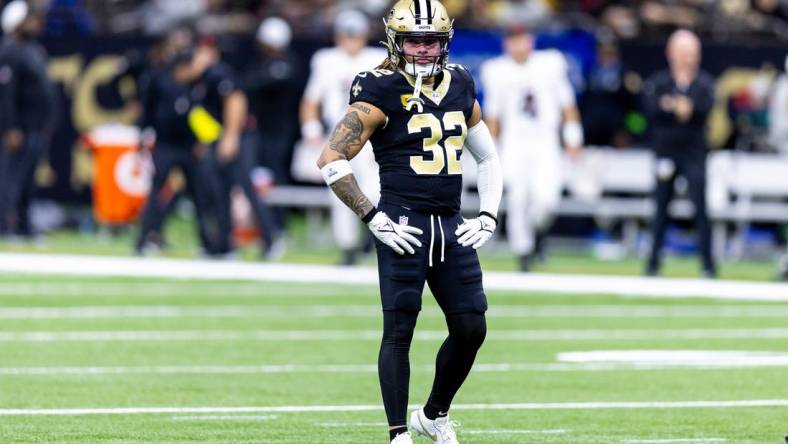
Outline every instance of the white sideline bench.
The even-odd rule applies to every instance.
[[[715,252],[722,253],[727,242],[725,224],[732,222],[738,227],[732,248],[733,256],[740,256],[743,248],[743,232],[747,225],[754,222],[777,223],[788,222],[788,156],[726,152],[715,152],[708,157],[707,199],[710,216],[714,224]],[[651,195],[655,186],[654,157],[652,151],[639,149],[621,150],[606,148],[588,148],[579,165],[565,159],[566,189],[573,175],[579,174],[599,188],[602,196],[592,200],[575,197],[569,192],[561,201],[557,213],[562,216],[591,217],[600,222],[623,220],[625,244],[633,246],[642,222],[649,222],[655,210]],[[327,188],[319,186],[281,186],[273,189],[266,199],[271,205],[320,211],[330,208],[330,194]],[[670,216],[677,219],[690,219],[695,212],[688,199],[680,198],[673,201],[669,209]],[[478,195],[474,192],[466,192],[463,197],[463,208],[471,212],[477,211],[479,204]],[[466,185],[475,185],[475,165],[465,161]],[[627,197],[616,197],[624,193]],[[500,210],[505,213],[505,205]]]

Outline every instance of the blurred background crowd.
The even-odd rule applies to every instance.
[[[788,37],[788,5],[782,0],[541,0],[446,0],[445,5],[459,27],[489,29],[517,20],[527,23],[544,23],[548,21],[584,26],[604,25],[611,28],[621,39],[663,35],[676,27],[688,28],[719,39],[750,37]],[[32,0],[36,7],[46,11],[48,20],[47,35],[60,35],[76,33],[83,35],[161,34],[174,24],[187,20],[195,20],[202,31],[244,33],[252,32],[262,18],[276,14],[288,20],[300,35],[323,36],[332,26],[332,20],[338,11],[351,8],[360,10],[372,17],[380,17],[390,5],[386,0],[78,0]]]
[[[46,71],[57,98],[55,123],[30,185],[32,200],[51,210],[35,212],[37,232],[74,223],[71,209],[92,203],[98,206],[100,154],[86,150],[100,145],[96,131],[116,123],[145,129],[146,101],[162,99],[149,88],[157,70],[188,55],[189,63],[202,57],[202,65],[186,83],[203,82],[218,93],[215,112],[205,105],[210,115],[222,125],[231,92],[240,91],[245,99],[236,157],[240,166],[229,173],[197,165],[192,173],[196,179],[225,174],[213,191],[215,201],[228,200],[232,207],[215,211],[232,213],[199,229],[204,245],[212,230],[237,232],[245,213],[263,239],[263,256],[274,257],[273,245],[287,233],[289,215],[317,206],[308,191],[321,185],[298,171],[299,141],[303,135],[303,92],[311,75],[309,61],[317,50],[337,44],[338,16],[351,9],[363,14],[368,23],[359,33],[373,45],[383,38],[382,16],[392,3],[388,0],[29,0],[28,5],[41,22],[33,37],[49,55]],[[678,28],[693,30],[703,42],[703,68],[716,78],[714,105],[709,114],[707,140],[712,150],[775,155],[788,152],[788,77],[785,72],[788,47],[788,0],[444,0],[457,30],[452,49],[452,62],[467,65],[478,80],[482,63],[502,53],[503,30],[519,24],[534,30],[538,49],[558,49],[566,56],[569,77],[576,94],[586,145],[622,151],[651,148],[651,123],[641,104],[644,80],[666,66],[665,46],[668,36]],[[784,245],[782,206],[767,217],[723,220],[723,232],[737,231],[745,243],[750,229],[764,228],[775,246]],[[208,192],[175,185],[172,192],[154,179],[154,191],[173,195],[157,203],[159,214],[148,221],[135,245],[141,253],[147,240],[162,247],[166,240],[147,236],[163,223],[169,203],[182,193],[204,195]],[[601,227],[621,234],[625,229],[589,212],[585,220],[556,223],[553,232],[589,237]],[[137,225],[145,203],[138,203],[135,211],[116,219],[94,214],[100,226]],[[643,190],[612,190],[612,197],[630,196]],[[770,198],[783,205],[788,198],[775,192]],[[298,186],[278,195],[270,190]],[[251,203],[235,204],[244,194]],[[485,96],[480,82],[476,81],[482,102]],[[730,189],[728,199],[741,200]],[[222,253],[233,249],[227,245],[216,250]],[[724,245],[717,254],[728,254]],[[220,63],[225,71],[212,69]]]

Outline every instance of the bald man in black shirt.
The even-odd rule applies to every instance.
[[[716,267],[711,250],[711,233],[706,204],[706,160],[708,149],[705,140],[705,124],[714,102],[714,81],[712,77],[699,69],[701,49],[700,40],[691,31],[679,30],[670,37],[667,48],[667,56],[671,68],[655,74],[645,82],[643,93],[644,107],[652,128],[652,140],[657,159],[656,213],[653,223],[653,244],[646,268],[646,275],[658,275],[661,264],[661,251],[668,219],[668,206],[673,196],[675,178],[679,175],[685,176],[689,184],[689,196],[695,209],[695,218],[704,277],[716,278]]]

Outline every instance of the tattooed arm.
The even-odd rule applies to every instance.
[[[382,111],[373,105],[363,102],[356,102],[348,108],[343,118],[337,125],[323,150],[317,163],[318,167],[322,169],[333,162],[352,159],[358,154],[374,131],[385,123],[386,117]],[[362,192],[353,174],[348,174],[330,184],[331,190],[352,210],[360,217],[367,216],[375,207]]]

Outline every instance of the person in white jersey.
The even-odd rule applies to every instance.
[[[552,223],[553,215],[560,201],[563,185],[561,163],[561,143],[573,158],[579,156],[583,145],[583,132],[572,86],[569,79],[566,60],[560,52],[554,50],[534,51],[534,37],[525,26],[516,25],[508,28],[504,40],[505,54],[482,64],[481,78],[485,96],[484,116],[492,133],[499,141],[506,188],[507,230],[510,247],[518,257],[520,269],[525,272],[529,269],[538,241]]]
[[[360,72],[372,70],[387,57],[387,49],[367,47],[369,28],[368,18],[360,12],[348,9],[337,16],[334,29],[336,46],[317,51],[311,61],[311,73],[302,102],[300,114],[303,141],[311,146],[322,147],[326,137],[326,128],[334,128],[343,117],[347,108],[348,92],[356,75]],[[334,239],[343,252],[342,265],[352,265],[357,261],[362,245],[359,218],[332,193],[331,222]],[[351,161],[355,175],[363,192],[376,204],[380,195],[378,168],[371,147],[368,142],[360,153]]]

